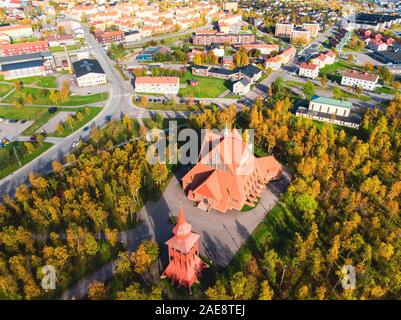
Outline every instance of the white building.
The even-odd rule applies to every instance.
[[[97,60],[89,59],[82,59],[73,63],[73,67],[76,80],[79,87],[83,87],[94,86],[103,84],[107,83],[106,75],[104,71]]]
[[[384,42],[380,40],[376,41],[377,40],[371,40],[370,42],[369,40],[367,47],[372,50],[376,52],[382,51],[386,51],[388,47],[387,43]]]
[[[364,90],[373,91],[375,88],[377,84],[379,77],[380,76],[372,74],[351,70],[347,70],[343,73],[341,81],[341,85],[355,87],[360,87],[364,89]]]
[[[245,95],[250,92],[251,88],[251,81],[250,81],[245,77],[240,80],[234,83],[233,86],[232,92],[237,95]]]
[[[354,128],[359,128],[359,120],[355,116],[351,114],[352,104],[351,102],[339,100],[323,97],[316,97],[310,101],[308,108],[302,107],[298,107],[295,115],[316,120]]]
[[[139,31],[137,30],[133,30],[135,31],[131,31],[125,32],[125,42],[133,42],[140,41],[141,37],[141,35]]]
[[[14,25],[6,26],[8,25],[4,26],[0,26],[0,34],[6,34],[10,37],[14,39],[23,38],[27,38],[33,36],[33,31],[31,26],[29,25]]]
[[[167,94],[171,94],[175,95],[178,94],[179,88],[179,77],[136,77],[135,82],[135,91],[139,93],[148,93]]]
[[[315,65],[316,64],[303,63],[300,65],[299,72],[299,76],[308,78],[315,79],[318,77],[319,73],[319,66]]]

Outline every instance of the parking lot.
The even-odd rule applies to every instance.
[[[4,119],[0,121],[0,137],[2,138],[6,138],[11,141],[14,141],[16,138],[18,136],[30,126],[33,122],[34,121],[18,120],[14,120],[10,121],[10,119]]]

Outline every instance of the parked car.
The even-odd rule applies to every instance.
[[[108,122],[111,120],[112,116],[113,115],[108,115],[105,117],[105,121]]]
[[[49,107],[48,110],[49,113],[53,113],[57,112],[58,108],[56,107]]]

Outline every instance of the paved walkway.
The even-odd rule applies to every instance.
[[[277,201],[279,195],[284,191],[290,180],[289,175],[286,171],[279,181],[272,182],[264,192],[258,205],[255,209],[245,212],[229,211],[224,214],[213,211],[207,213],[193,206],[193,202],[187,200],[179,182],[182,176],[187,172],[187,168],[181,167],[177,174],[173,177],[164,193],[157,202],[149,202],[139,211],[139,219],[143,222],[136,228],[119,234],[119,240],[127,246],[129,252],[133,252],[144,239],[154,239],[161,247],[160,263],[163,269],[167,263],[167,248],[164,243],[172,236],[172,230],[173,225],[169,223],[171,216],[177,216],[180,205],[183,208],[186,218],[193,225],[193,231],[199,233],[201,237],[200,254],[209,258],[212,262],[222,266],[226,266],[241,246]],[[110,279],[115,271],[115,262],[111,261],[99,269],[86,276],[62,293],[58,298],[63,299],[82,298],[86,296],[88,285],[95,280],[104,282]]]

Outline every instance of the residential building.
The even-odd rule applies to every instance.
[[[310,32],[310,36],[314,38],[317,37],[319,30],[320,26],[319,23],[303,23],[302,25],[302,29],[311,31]]]
[[[294,27],[294,24],[290,23],[276,23],[275,30],[275,35],[276,37],[280,37],[291,38]]]
[[[341,81],[341,85],[355,87],[360,87],[364,89],[364,90],[373,91],[375,88],[377,84],[379,77],[378,75],[352,70],[345,70],[347,71],[343,72]]]
[[[227,128],[224,134],[217,134],[211,131],[207,132],[204,138],[201,149],[198,162],[182,179],[183,188],[189,199],[195,202],[196,207],[206,211],[213,209],[223,213],[233,209],[240,210],[246,205],[254,207],[269,181],[280,178],[283,169],[273,156],[258,158],[254,157],[251,145],[243,140],[239,132],[235,129],[229,132]]]
[[[355,128],[359,128],[360,122],[359,118],[351,113],[352,107],[352,103],[347,101],[339,100],[323,97],[314,97],[310,102],[308,108],[302,107],[298,107],[295,115],[304,117],[315,120],[322,121],[344,126]]]
[[[215,30],[203,30],[195,33],[193,37],[193,44],[201,46],[209,46],[213,44],[227,44],[231,45],[240,44],[251,43],[255,42],[255,36],[252,34],[229,34],[218,32]]]
[[[108,31],[97,34],[96,37],[99,43],[103,44],[116,43],[121,43],[125,42],[125,35],[124,31],[120,30],[116,31]]]
[[[292,60],[293,60],[296,54],[296,50],[295,47],[290,47],[284,50],[277,55],[273,57],[269,57],[265,58],[265,69],[270,68],[274,71],[278,70],[283,65],[281,64],[286,64]]]
[[[295,43],[299,43],[306,44],[310,42],[311,37],[310,30],[306,30],[301,28],[294,28],[291,35],[291,41]]]
[[[34,42],[29,42],[10,44],[0,45],[0,56],[12,56],[25,54],[30,53],[42,52],[50,50],[49,49],[48,42],[46,41],[36,41]]]
[[[238,48],[236,49],[242,48],[246,49],[248,51],[255,50],[259,50],[262,55],[266,55],[270,54],[274,52],[278,52],[279,50],[279,45],[277,44],[254,43],[250,43],[248,44],[234,45],[234,48]]]
[[[234,11],[232,12],[238,11],[238,2],[231,1],[229,2],[224,2],[223,5],[223,10],[228,11]]]
[[[390,15],[374,13],[370,14],[371,13],[365,13],[361,12],[356,14],[351,15],[341,21],[341,26],[349,31],[360,29],[370,29],[376,31],[387,29],[392,27],[392,25],[396,25],[401,23],[401,16],[397,15]]]
[[[191,70],[192,74],[209,77],[213,77],[228,80],[234,81],[239,80],[245,77],[252,83],[260,79],[262,75],[262,71],[256,65],[249,64],[249,65],[233,69],[227,69],[219,67],[214,67],[198,65],[192,65]]]
[[[310,62],[311,63],[319,66],[319,68],[323,68],[324,66],[329,65],[334,63],[336,59],[336,56],[334,52],[330,50],[326,51],[328,52],[322,53],[321,53],[317,56],[311,59]]]
[[[140,41],[141,37],[141,35],[139,31],[137,30],[132,30],[134,31],[129,31],[125,32],[124,37],[125,35],[125,42],[133,42]]]
[[[174,95],[178,94],[179,88],[179,77],[135,77],[135,91],[139,93],[141,92],[146,93],[166,94],[170,94]]]
[[[315,79],[318,77],[319,73],[319,66],[314,64],[308,63],[301,63],[299,70],[299,76],[308,78]]]
[[[4,26],[0,26],[0,34],[6,34],[13,39],[26,38],[33,36],[33,31],[31,26],[29,25],[2,25]]]
[[[376,52],[382,51],[386,51],[388,48],[388,47],[387,43],[382,41],[383,40],[370,40],[367,45],[368,48]]]
[[[233,83],[232,90],[233,94],[240,95],[242,96],[245,95],[250,92],[251,88],[251,81],[244,77],[240,80]]]
[[[49,47],[69,45],[73,45],[75,44],[75,40],[73,35],[71,34],[66,34],[62,35],[56,35],[47,37],[46,39],[48,43]]]
[[[161,278],[169,277],[176,285],[190,287],[195,283],[198,282],[198,278],[202,270],[203,269],[209,267],[199,256],[199,243],[200,235],[192,232],[192,225],[186,222],[182,208],[180,208],[178,216],[177,223],[172,230],[174,236],[164,243],[168,246],[169,264],[163,273]]]
[[[103,69],[97,60],[91,59],[83,59],[76,61],[72,64],[73,66],[74,73],[77,83],[79,87],[86,87],[99,85],[107,83],[106,75]]]
[[[234,62],[233,60],[233,56],[223,56],[222,61],[222,65],[225,67],[230,67],[232,66]]]

